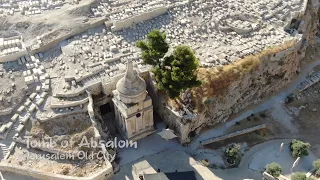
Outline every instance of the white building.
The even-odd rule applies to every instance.
[[[127,70],[124,77],[119,80],[116,85],[116,90],[113,91],[114,96],[112,100],[114,104],[115,118],[119,129],[123,136],[127,139],[135,141],[139,139],[143,138],[149,135],[154,132],[154,128],[152,99],[148,95],[146,89],[146,83],[138,74],[133,68],[132,61],[129,60],[127,66]]]

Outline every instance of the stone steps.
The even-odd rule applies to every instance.
[[[297,88],[299,92],[302,92],[303,91],[314,84],[320,81],[320,72],[318,72],[315,74],[314,75],[303,82],[299,84]]]
[[[8,148],[8,147],[10,147],[5,144],[0,144],[0,160],[3,160],[5,158],[9,151]]]

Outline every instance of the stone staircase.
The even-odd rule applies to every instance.
[[[0,160],[4,159],[8,153],[9,152],[8,149],[9,146],[5,145],[7,144],[0,143]]]

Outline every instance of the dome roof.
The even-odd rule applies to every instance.
[[[139,95],[146,92],[146,83],[138,74],[133,68],[133,64],[131,60],[129,60],[127,64],[127,70],[123,78],[122,78],[117,82],[116,87],[117,91],[121,94],[118,94],[121,96],[130,97]]]

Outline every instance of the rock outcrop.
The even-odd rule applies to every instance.
[[[300,22],[297,32],[301,37],[299,41],[295,42],[286,42],[281,46],[268,48],[259,54],[251,57],[240,59],[232,65],[228,65],[219,69],[207,69],[203,70],[203,77],[205,81],[201,87],[194,89],[186,93],[187,98],[196,109],[196,113],[188,112],[188,106],[181,107],[180,112],[170,107],[162,96],[156,96],[156,88],[149,89],[149,92],[157,102],[154,108],[162,118],[171,128],[175,130],[180,139],[181,143],[186,143],[190,141],[190,136],[196,135],[203,127],[212,126],[220,122],[225,122],[231,114],[235,114],[251,105],[260,103],[264,98],[286,86],[295,77],[301,62],[308,56],[307,49],[316,43],[316,33],[319,31],[317,25],[319,21],[319,4],[312,0],[310,0],[304,14],[300,14],[295,20]],[[154,83],[150,82],[147,84],[152,87]],[[258,58],[259,62],[253,61],[254,58]],[[226,77],[221,77],[223,73]],[[241,68],[236,67],[241,65]],[[245,72],[238,72],[242,70]],[[227,71],[232,73],[225,73]]]

